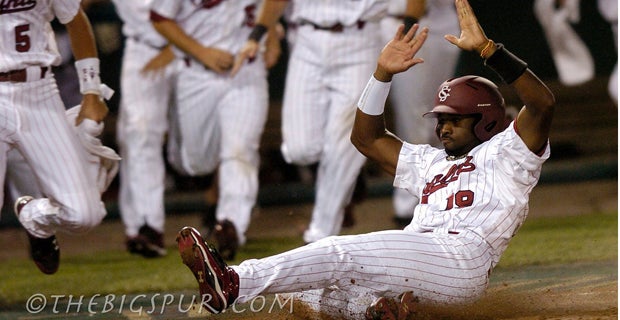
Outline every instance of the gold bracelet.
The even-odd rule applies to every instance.
[[[492,40],[488,39],[488,41],[484,48],[483,49],[480,53],[480,57],[484,60],[487,52],[491,47],[495,43]]]

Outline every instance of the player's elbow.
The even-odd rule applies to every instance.
[[[374,140],[363,136],[363,135],[356,134],[353,131],[350,137],[350,140],[353,145],[359,152],[367,157],[368,157],[370,153],[372,153],[373,142]]]

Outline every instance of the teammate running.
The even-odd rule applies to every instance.
[[[55,232],[62,231],[70,233],[84,232],[99,224],[107,212],[101,198],[101,191],[91,169],[89,156],[75,132],[75,126],[92,121],[101,124],[109,109],[101,98],[102,94],[96,46],[90,23],[81,8],[79,0],[46,0],[41,1],[15,1],[3,2],[0,12],[0,101],[0,143],[9,145],[0,150],[16,149],[32,169],[39,189],[44,197],[35,199],[30,195],[23,195],[16,200],[14,208],[20,222],[28,233],[31,249],[31,256],[40,270],[47,274],[54,274],[59,266],[60,253]],[[55,18],[65,25],[70,36],[80,84],[80,91],[83,95],[80,111],[71,123],[67,119],[64,106],[50,67],[60,62],[60,56],[56,49],[50,22]],[[0,177],[4,181],[8,155],[4,151],[0,156]]]
[[[254,25],[255,12],[260,0],[214,1],[199,2],[168,0],[152,0],[151,20],[156,30],[175,46],[175,52],[182,62],[176,82],[175,101],[170,121],[168,159],[175,169],[182,173],[193,176],[206,175],[218,170],[218,201],[216,217],[218,221],[214,229],[219,248],[227,259],[232,259],[238,247],[245,244],[247,230],[258,193],[259,143],[267,119],[268,97],[267,68],[275,63],[266,57],[279,56],[279,39],[267,38],[265,54],[243,68],[234,76],[230,74],[234,58]]]
[[[504,100],[497,87],[489,80],[473,75],[445,81],[435,94],[435,107],[426,115],[437,119],[435,130],[443,145],[443,149],[403,142],[386,130],[383,111],[393,76],[423,62],[423,57],[415,56],[428,36],[428,29],[415,26],[405,35],[401,26],[379,56],[376,69],[359,100],[351,140],[360,151],[395,176],[394,186],[406,189],[420,197],[421,203],[416,207],[413,220],[404,230],[382,231],[359,235],[329,237],[299,248],[270,257],[247,260],[236,266],[226,266],[193,228],[187,227],[178,232],[178,245],[182,259],[198,280],[200,292],[210,298],[207,304],[213,312],[220,312],[236,302],[246,302],[262,294],[295,293],[294,297],[324,314],[359,319],[375,298],[395,297],[401,293],[410,291],[424,303],[458,304],[472,302],[480,298],[486,290],[490,274],[527,215],[529,195],[539,179],[543,162],[551,155],[548,140],[555,103],[554,96],[523,62],[500,44],[488,39],[466,0],[456,0],[457,14],[461,31],[460,36],[446,35],[445,39],[465,51],[474,51],[514,89],[524,104],[514,122],[506,124]],[[373,305],[368,315],[371,319],[377,316]]]

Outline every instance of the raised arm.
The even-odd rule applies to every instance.
[[[460,38],[453,35],[445,35],[446,40],[464,50],[478,52],[481,58],[485,60],[485,64],[495,71],[514,89],[524,105],[517,116],[516,123],[518,134],[532,152],[538,153],[545,147],[548,140],[555,104],[555,98],[546,85],[528,68],[527,64],[512,54],[502,46],[487,38],[467,0],[456,0],[456,7],[461,31]]]
[[[425,15],[426,11],[426,0],[407,0],[404,16],[405,32],[406,32]]]
[[[398,158],[402,145],[402,141],[386,129],[383,111],[393,75],[405,71],[418,63],[422,63],[423,59],[414,57],[428,36],[428,28],[423,28],[417,35],[418,27],[417,23],[405,34],[403,33],[405,26],[401,25],[397,31],[395,36],[383,49],[378,59],[376,70],[367,85],[358,103],[358,107],[351,136],[351,142],[360,152],[370,159],[377,162],[383,169],[391,175],[395,174]]]

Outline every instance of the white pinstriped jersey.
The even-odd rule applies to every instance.
[[[407,189],[412,193],[420,196],[420,204],[415,208],[413,222],[404,230],[442,233],[472,231],[485,239],[494,250],[494,265],[498,262],[509,241],[527,217],[529,195],[538,181],[543,163],[549,156],[549,146],[541,157],[532,153],[517,134],[513,124],[504,131],[470,151],[466,157],[453,161],[447,160],[445,151],[426,145],[416,145],[405,143],[400,153],[394,186]]]
[[[133,0],[129,1],[125,0],[112,0],[116,8],[116,11],[122,20],[123,22],[123,34],[128,37],[137,39],[153,47],[158,48],[165,46],[168,41],[155,30],[149,20],[150,8],[152,0]]]
[[[176,21],[183,30],[204,46],[216,48],[236,54],[244,44],[255,22],[256,9],[258,8],[259,0],[237,0],[233,1],[213,0],[192,1],[186,0],[153,0],[152,8],[157,14]],[[248,28],[239,28],[245,26]]]
[[[31,66],[42,66],[57,65],[60,61],[60,56],[57,50],[53,32],[50,23],[56,16],[62,24],[71,21],[80,8],[80,0],[25,0],[21,1],[3,1],[0,5],[0,72],[21,69]]]
[[[315,0],[309,1],[305,0],[294,1],[294,6],[291,13],[290,21],[296,23],[300,23],[305,20],[321,26],[331,26],[338,23],[348,26],[354,25],[359,21],[379,21],[386,13],[389,0]]]

